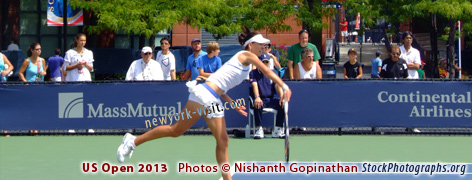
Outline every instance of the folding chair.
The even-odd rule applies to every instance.
[[[250,128],[251,126],[251,115],[252,117],[252,124],[253,134],[255,134],[256,129],[255,124],[254,107],[253,100],[251,96],[249,96],[249,104],[248,102],[249,109],[248,122]],[[272,108],[263,108],[262,112],[263,114],[268,113],[273,113],[274,115],[274,128],[273,126],[274,130],[276,126],[276,122],[277,110],[276,110]]]

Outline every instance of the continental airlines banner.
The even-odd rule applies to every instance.
[[[173,124],[178,121],[185,121],[195,116],[204,116],[217,112],[224,111],[227,127],[245,127],[249,119],[233,110],[238,103],[248,108],[248,97],[251,83],[245,82],[228,91],[228,95],[234,100],[230,103],[216,104],[198,109],[194,112],[186,111],[185,107],[189,94],[184,81],[172,81],[170,82],[140,82],[102,83],[98,82],[71,84],[32,84],[26,85],[0,84],[0,95],[2,102],[0,108],[2,115],[0,121],[0,130],[61,129],[115,128],[119,129],[134,128],[151,128],[156,126]],[[290,81],[286,82],[293,92],[289,107],[290,126],[309,127],[472,127],[472,81],[373,81]],[[262,126],[273,127],[273,115],[268,113],[263,115]],[[208,126],[201,117],[192,127],[199,128]]]
[[[79,9],[72,9],[68,3],[67,8],[68,9],[64,9],[63,2],[64,4],[64,0],[48,0],[47,9],[47,22],[48,26],[63,26],[63,17],[64,11],[68,12],[67,13],[67,25],[70,26],[82,26],[83,24],[83,10]]]

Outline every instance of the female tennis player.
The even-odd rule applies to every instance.
[[[241,83],[248,75],[250,71],[250,64],[254,65],[259,69],[270,79],[279,85],[283,88],[283,99],[289,102],[291,95],[291,91],[287,85],[274,73],[260,61],[258,57],[264,50],[264,45],[270,43],[270,41],[257,32],[251,32],[248,28],[244,28],[244,32],[240,34],[238,38],[240,43],[246,49],[237,53],[218,70],[207,79],[205,83],[196,85],[196,81],[191,81],[187,83],[190,94],[187,103],[182,111],[195,112],[204,106],[208,107],[214,104],[224,105],[220,100],[220,96],[228,102],[234,101],[225,93],[230,89]],[[142,143],[152,140],[164,137],[177,137],[181,135],[193,125],[200,117],[196,112],[195,117],[192,113],[192,118],[178,121],[171,125],[163,125],[152,129],[140,136],[136,137],[128,133],[124,137],[122,142],[117,151],[117,157],[119,162],[123,162],[127,158],[131,157],[133,150]],[[219,165],[229,162],[228,157],[228,144],[229,140],[223,111],[206,114],[204,118],[216,140],[216,158]],[[244,106],[235,107],[235,111],[247,117]],[[223,180],[231,179],[231,174],[222,172]],[[221,106],[220,109],[225,109]]]

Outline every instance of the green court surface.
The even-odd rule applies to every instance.
[[[116,150],[121,142],[122,136],[27,136],[0,137],[0,180],[19,179],[112,179],[219,179],[221,173],[177,173],[178,162],[187,162],[192,165],[203,165],[216,166],[215,151],[215,141],[213,136],[204,136],[182,136],[178,138],[166,138],[152,141],[141,145],[135,150],[132,158],[123,163],[134,167],[134,173],[122,173],[113,175],[102,172],[101,165],[108,163],[112,165],[120,165],[116,159]],[[339,136],[332,135],[326,136],[301,136],[290,137],[290,160],[298,162],[433,162],[456,163],[472,163],[472,138],[468,136]],[[230,138],[229,152],[230,164],[236,162],[284,162],[284,140],[267,138],[261,140]],[[168,173],[138,173],[140,163],[147,164],[166,164]],[[88,174],[83,172],[83,163],[97,163],[98,173],[91,173],[91,167]]]

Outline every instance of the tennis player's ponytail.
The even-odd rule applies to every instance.
[[[243,32],[238,35],[238,40],[241,45],[244,45],[246,41],[247,41],[254,36],[258,34],[260,34],[254,31],[252,31],[247,27],[246,26],[242,28]],[[246,46],[245,48],[247,51],[248,46]]]

